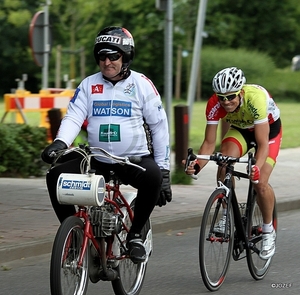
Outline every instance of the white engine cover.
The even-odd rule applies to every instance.
[[[66,204],[88,206],[99,206],[103,205],[105,196],[106,185],[104,177],[102,175],[90,174],[78,174],[62,173],[59,177],[57,184],[57,199],[60,204]]]

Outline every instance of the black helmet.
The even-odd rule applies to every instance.
[[[112,27],[107,27],[100,31],[97,35],[94,46],[94,56],[97,64],[99,64],[99,52],[103,50],[107,51],[116,50],[123,54],[122,60],[123,64],[122,68],[127,69],[133,60],[134,56],[134,42],[133,38],[131,34],[127,29],[120,27],[110,26]]]

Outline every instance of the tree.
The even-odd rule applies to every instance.
[[[12,88],[17,88],[16,78],[21,78],[23,73],[27,73],[29,78],[28,84],[31,84],[32,89],[36,89],[35,84],[37,84],[36,69],[37,68],[34,63],[29,48],[28,36],[29,24],[34,13],[39,6],[39,1],[32,0],[24,1],[16,1],[4,0],[0,2],[0,33],[1,37],[0,48],[0,74],[1,80],[0,93],[1,97],[5,93],[10,93]]]
[[[250,2],[246,0],[217,0],[213,1],[208,1],[208,6],[206,27],[209,37],[204,43],[222,48],[241,48],[258,50],[269,54],[280,68],[289,65],[292,57],[298,52],[300,52],[300,33],[298,21],[300,16],[299,13],[299,3],[293,0],[283,1],[278,1],[274,0],[266,1],[254,0]]]
[[[136,47],[136,54],[131,68],[146,74],[154,83],[162,94],[164,85],[164,35],[165,13],[155,9],[155,1],[132,0],[128,1],[112,0],[108,2],[103,0],[53,0],[49,8],[50,22],[52,26],[53,44],[49,67],[49,87],[53,87],[55,79],[55,50],[57,45],[61,45],[65,52],[62,59],[63,73],[69,73],[70,77],[74,76],[77,84],[80,79],[78,74],[80,64],[75,54],[69,54],[84,46],[86,59],[86,74],[90,74],[99,70],[94,60],[93,53],[94,39],[98,31],[108,25],[125,26],[133,35]],[[300,53],[300,28],[298,24],[300,17],[300,4],[298,0],[277,1],[273,0],[266,1],[254,0],[250,2],[246,0],[216,0],[208,2],[205,26],[205,30],[208,34],[208,38],[204,39],[203,46],[211,45],[220,49],[229,48],[243,48],[261,51],[270,55],[275,61],[278,67],[285,67],[289,65],[293,56]],[[41,68],[34,63],[29,46],[28,35],[30,21],[36,12],[42,9],[40,1],[34,0],[1,0],[0,5],[0,32],[2,39],[0,43],[0,95],[9,91],[17,86],[15,79],[21,77],[23,73],[29,74],[25,89],[35,92],[39,91],[41,86]],[[184,49],[190,52],[193,47],[199,0],[173,0],[174,6],[174,68],[176,64],[177,47],[181,45]],[[183,63],[183,67],[186,72],[182,75],[185,85],[187,85],[190,65],[190,59],[186,58]]]

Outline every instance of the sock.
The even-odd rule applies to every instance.
[[[223,208],[222,213],[223,211],[223,216],[226,216],[227,214],[227,208]]]
[[[262,230],[263,233],[271,233],[273,230],[274,229],[273,226],[272,222],[271,222],[268,224],[263,223]]]

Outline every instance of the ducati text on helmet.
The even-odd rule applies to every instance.
[[[226,93],[235,92],[241,90],[244,84],[246,83],[246,79],[242,70],[235,67],[229,67],[231,68],[226,68],[218,72],[214,77],[212,81],[212,87],[214,92],[217,93]]]
[[[95,44],[102,43],[107,43],[118,44],[134,46],[134,42],[132,38],[123,38],[116,36],[112,36],[102,35],[104,36],[100,36],[96,37]]]
[[[100,52],[107,51],[116,51],[122,53],[122,61],[123,65],[122,66],[123,70],[129,67],[129,66],[133,60],[134,56],[134,40],[131,34],[127,29],[120,27],[107,27],[100,31],[97,35],[95,39],[94,48],[94,56],[97,64],[99,64],[99,56]]]

